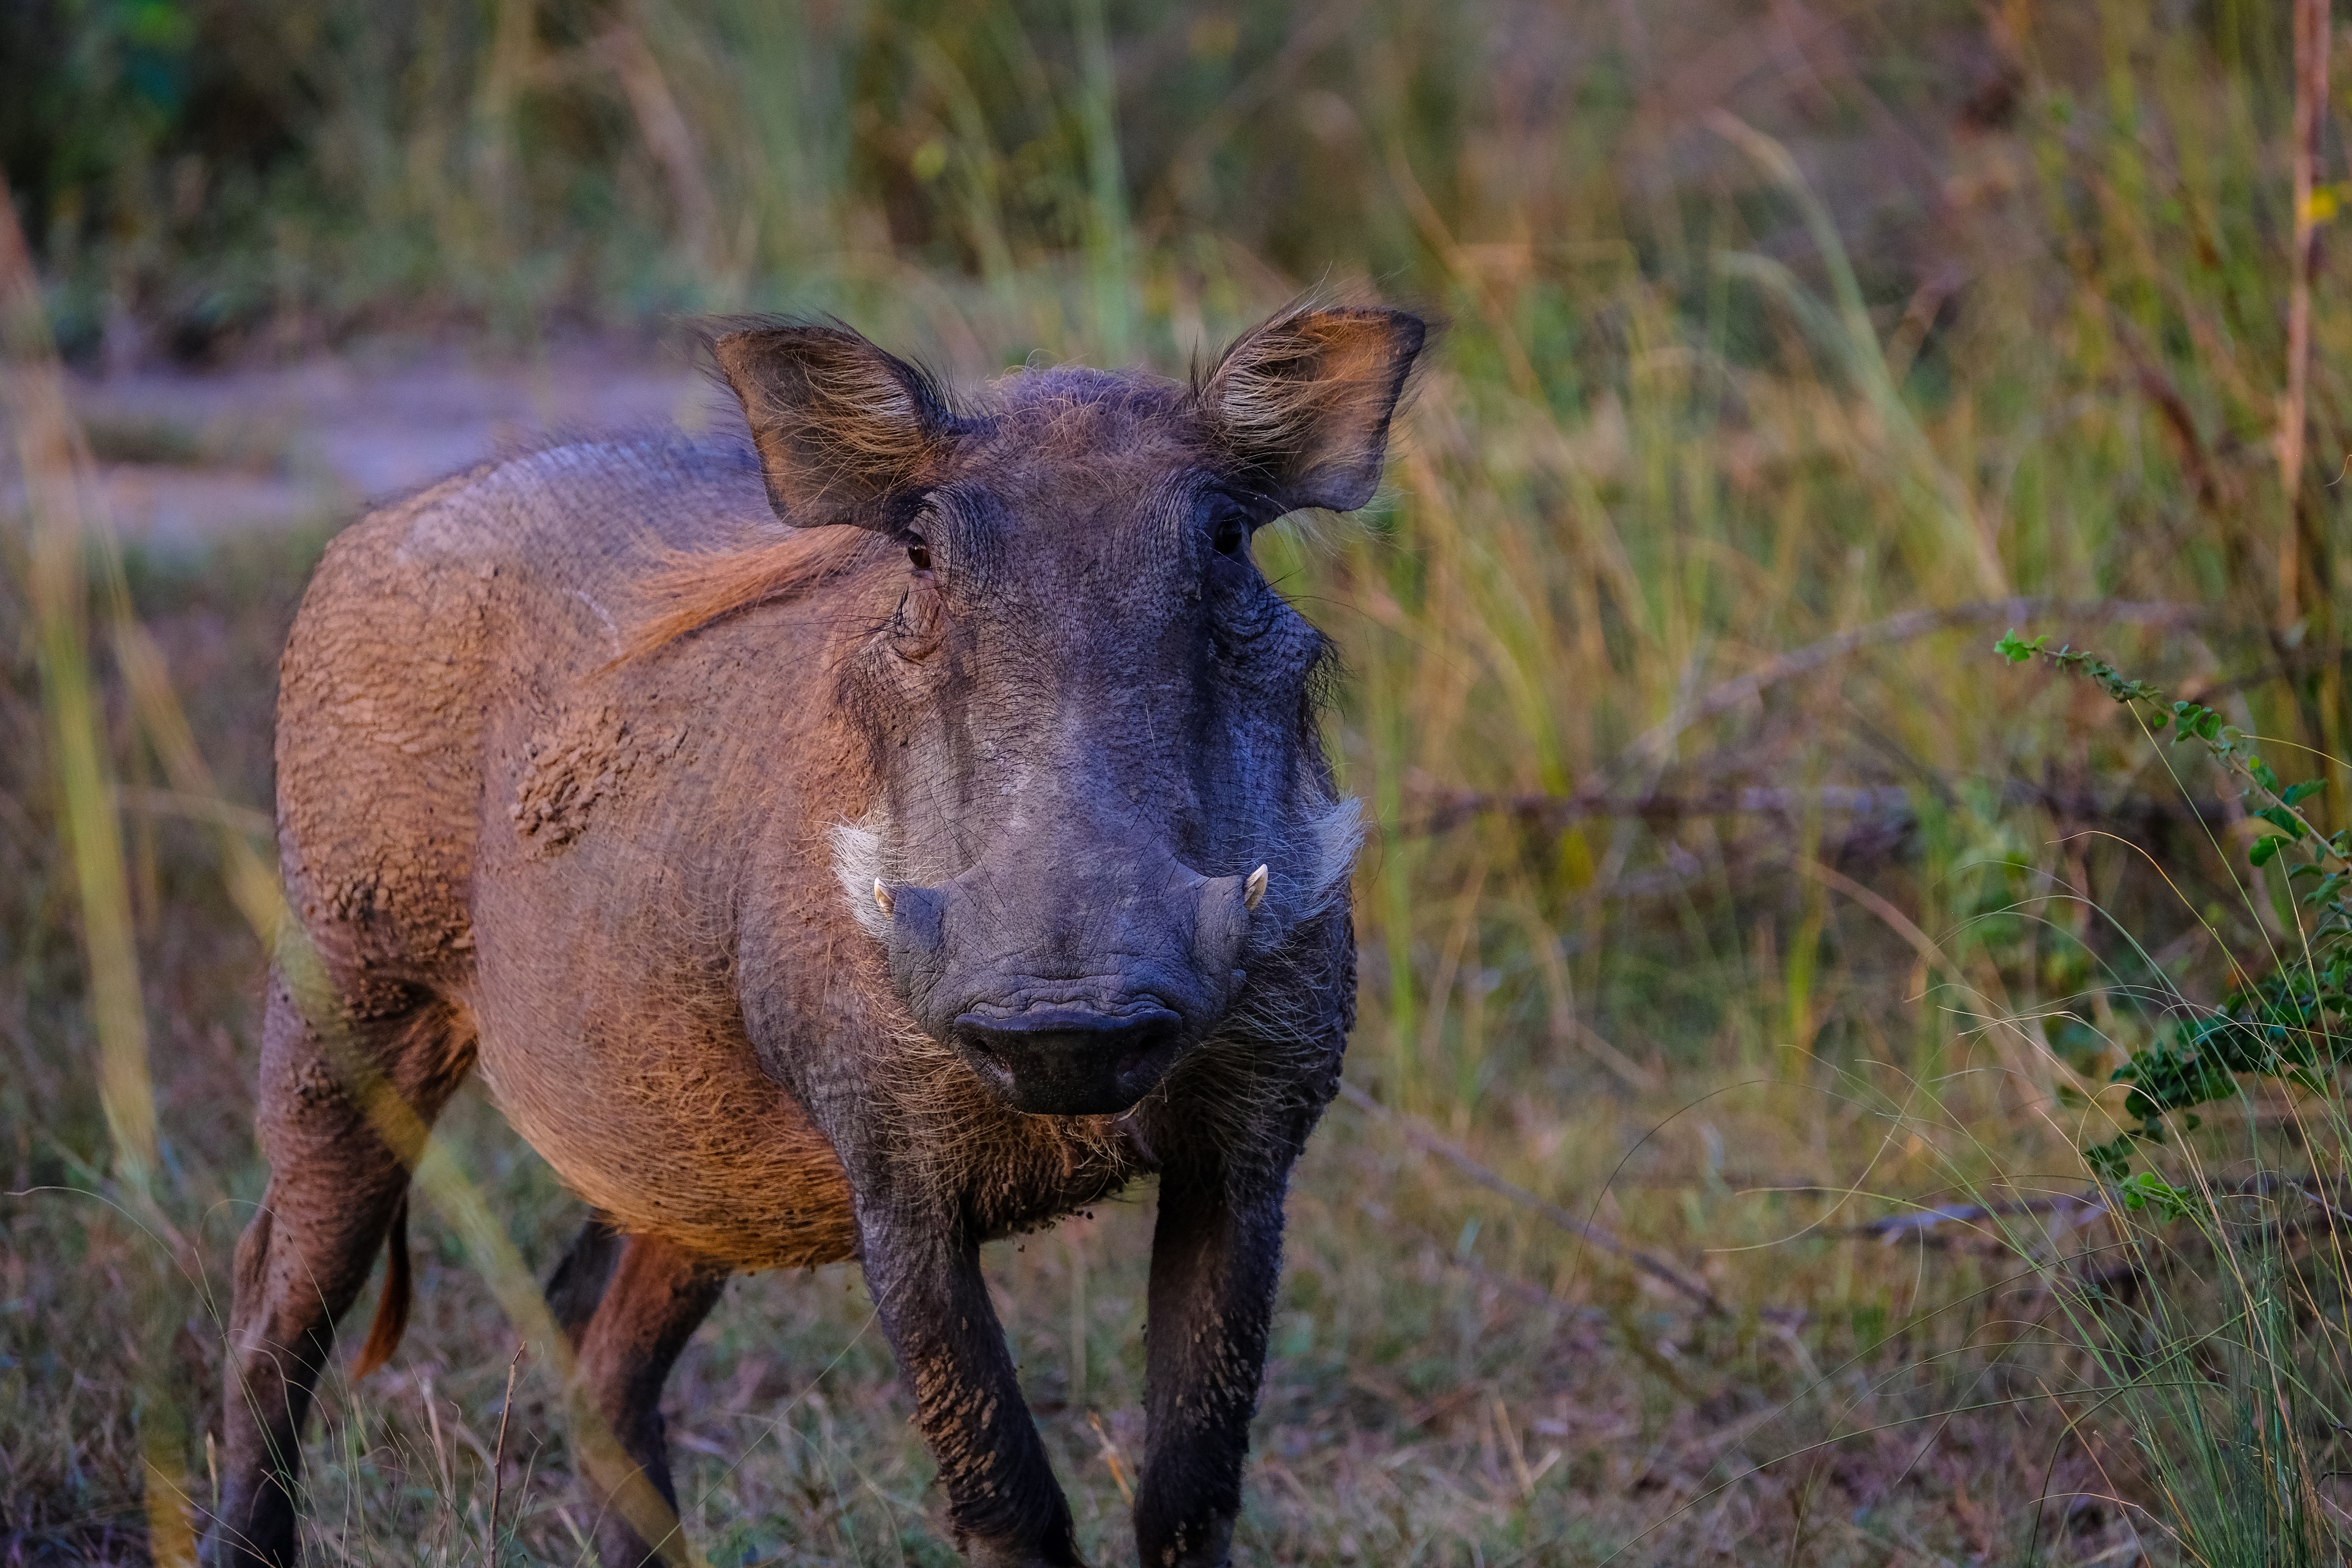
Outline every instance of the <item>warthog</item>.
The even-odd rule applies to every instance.
[[[652,1494],[675,1503],[657,1398],[671,1364],[732,1273],[857,1258],[912,1398],[962,1551],[982,1564],[1075,1563],[1071,1517],[1026,1406],[980,1269],[980,1247],[1159,1177],[1148,1304],[1147,1448],[1133,1523],[1147,1565],[1225,1562],[1276,1293],[1287,1175],[1337,1083],[1356,989],[1348,882],[1360,832],[1318,742],[1328,645],[1252,564],[1253,531],[1297,509],[1355,510],[1375,493],[1392,413],[1425,334],[1411,314],[1359,307],[1292,310],[1251,331],[1190,383],[1073,368],[1013,373],[960,405],[915,368],[835,325],[764,321],[711,342],[750,437],[580,440],[497,460],[376,510],[333,542],[310,585],[284,655],[277,756],[282,872],[325,987],[278,966],[268,994],[257,1102],[269,1186],[237,1249],[222,1500],[206,1552],[223,1564],[291,1561],[299,1430],[335,1329],[389,1238],[393,1263],[362,1370],[389,1353],[405,1313],[405,1150],[367,1100],[388,1088],[427,1123],[470,1072],[594,1215],[551,1279],[548,1300],[576,1350],[575,1400],[608,1439],[580,1450],[604,1563],[684,1555]]]

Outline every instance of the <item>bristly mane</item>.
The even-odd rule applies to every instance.
[[[892,545],[869,531],[849,528],[785,529],[780,537],[735,550],[673,552],[667,564],[643,583],[645,597],[661,607],[636,626],[614,664],[634,661],[730,616],[765,604],[798,598],[835,577],[850,574]]]

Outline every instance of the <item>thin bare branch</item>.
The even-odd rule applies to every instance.
[[[1440,1156],[1475,1184],[1526,1207],[1551,1224],[1684,1296],[1711,1316],[1731,1318],[1737,1315],[1700,1280],[1650,1251],[1627,1244],[1604,1226],[1579,1217],[1561,1206],[1505,1179],[1456,1143],[1444,1137],[1418,1118],[1385,1106],[1354,1085],[1341,1081],[1339,1098],[1371,1120],[1393,1126],[1412,1147]]]

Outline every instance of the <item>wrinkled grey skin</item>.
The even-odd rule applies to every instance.
[[[1287,1173],[1336,1085],[1355,985],[1345,884],[1357,837],[1316,742],[1323,641],[1249,563],[1249,531],[1299,505],[1360,506],[1376,483],[1390,414],[1423,336],[1412,317],[1359,310],[1284,316],[1240,343],[1200,388],[1071,370],[1008,377],[972,412],[952,415],[908,369],[839,330],[785,323],[718,340],[753,441],[584,441],[500,461],[376,512],[335,542],[307,597],[285,657],[278,758],[283,869],[354,1052],[427,1121],[476,1069],[515,1126],[597,1210],[549,1292],[580,1356],[580,1392],[627,1458],[583,1460],[606,1564],[647,1559],[629,1467],[671,1498],[658,1396],[669,1365],[731,1271],[859,1258],[971,1562],[1073,1563],[1070,1517],[1026,1410],[978,1267],[981,1241],[1063,1215],[1157,1172],[1139,1551],[1151,1568],[1225,1561],[1276,1285]],[[406,1171],[306,1008],[273,982],[258,1101],[271,1186],[238,1252],[221,1510],[205,1545],[213,1563],[290,1563],[299,1437],[311,1387],[406,1189]],[[747,563],[782,562],[768,587],[625,657],[629,630]]]
[[[937,491],[916,525],[935,560],[954,564],[942,595],[947,632],[912,693],[900,666],[885,666],[858,699],[871,711],[887,711],[903,758],[887,770],[896,851],[908,866],[955,870],[933,887],[897,887],[887,937],[893,985],[919,1026],[949,1044],[1017,1110],[1061,1116],[1118,1112],[1134,1104],[1229,1013],[1242,984],[1254,919],[1244,905],[1244,874],[1283,846],[1291,897],[1265,910],[1255,945],[1276,946],[1284,910],[1303,918],[1332,889],[1318,836],[1331,807],[1321,760],[1305,746],[1322,639],[1244,563],[1213,550],[1214,514],[1231,503],[1193,475],[1131,475],[1114,462],[1081,489],[1055,468]],[[1013,547],[1025,517],[1052,517],[1058,536],[1050,552]]]

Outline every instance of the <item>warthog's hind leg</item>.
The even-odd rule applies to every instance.
[[[296,1561],[296,1494],[302,1425],[341,1319],[361,1291],[407,1187],[410,1172],[350,1096],[281,982],[273,974],[265,1018],[256,1121],[271,1173],[262,1202],[237,1246],[226,1384],[221,1504],[205,1539],[204,1561],[219,1568],[280,1568]],[[398,1016],[353,1024],[352,1043],[428,1125],[462,1078],[467,1059],[448,1011],[436,1002]]]
[[[583,1450],[583,1477],[596,1516],[595,1541],[604,1568],[638,1568],[642,1563],[688,1561],[682,1538],[650,1542],[636,1525],[648,1522],[644,1490],[632,1471],[641,1471],[674,1521],[677,1506],[659,1401],[666,1379],[692,1333],[719,1299],[729,1274],[725,1267],[656,1237],[618,1235],[599,1216],[590,1220],[549,1283],[549,1303],[577,1349],[580,1392],[626,1458],[596,1451],[602,1433],[576,1432]]]
[[[601,1303],[627,1240],[599,1210],[585,1223],[548,1280],[544,1293],[551,1313],[576,1351],[592,1319]]]

